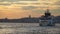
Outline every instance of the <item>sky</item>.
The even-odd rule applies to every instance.
[[[13,19],[17,18],[21,18],[28,17],[30,15],[33,17],[39,17],[44,14],[44,13],[48,8],[52,14],[52,15],[56,16],[60,15],[60,0],[0,0],[0,18],[9,18],[9,19],[13,18],[11,19],[15,18]]]

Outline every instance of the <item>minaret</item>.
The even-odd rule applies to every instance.
[[[47,9],[46,13],[45,11],[45,16],[48,16],[46,17],[51,16],[51,13],[49,11],[49,9]]]
[[[29,18],[31,18],[31,15],[29,15]]]

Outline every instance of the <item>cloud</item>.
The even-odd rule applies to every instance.
[[[56,2],[55,1],[55,5],[60,5],[60,1]]]
[[[38,3],[37,0],[0,0],[0,5],[4,5],[7,6],[13,4],[18,4],[21,5],[19,4],[23,5],[31,3]]]
[[[41,6],[24,6],[20,9],[24,10],[28,10],[29,13],[29,11],[35,14],[41,14],[48,8],[44,6],[45,7]]]
[[[18,0],[21,1],[38,1],[36,0]]]
[[[0,4],[0,5],[9,6],[12,4]]]
[[[0,0],[0,2],[5,2],[3,1],[12,2],[23,1],[38,1],[36,0]]]
[[[33,6],[23,6],[22,9],[25,10],[32,10],[37,8],[39,7]]]
[[[59,9],[50,10],[50,12],[53,13],[51,14],[56,16],[60,15],[60,9],[58,8]]]
[[[14,2],[18,0],[0,0],[0,2],[4,2],[5,1],[10,2]]]

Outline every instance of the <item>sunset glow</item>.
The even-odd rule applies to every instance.
[[[51,13],[56,16],[59,15],[60,15],[60,0],[1,0],[0,3],[0,18],[7,18],[5,17],[10,18],[19,18],[28,17],[30,15],[33,17],[38,17],[42,15],[43,13],[44,15],[44,11],[45,12],[47,8],[49,8]],[[56,15],[56,13],[57,13],[57,14]]]

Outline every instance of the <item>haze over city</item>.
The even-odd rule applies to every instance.
[[[60,15],[60,0],[0,0],[0,18],[7,18],[5,17],[10,18],[19,18],[28,17],[30,15],[33,17],[38,17],[42,15],[43,15],[47,8],[48,9],[49,9],[52,14],[52,15],[56,16]]]

